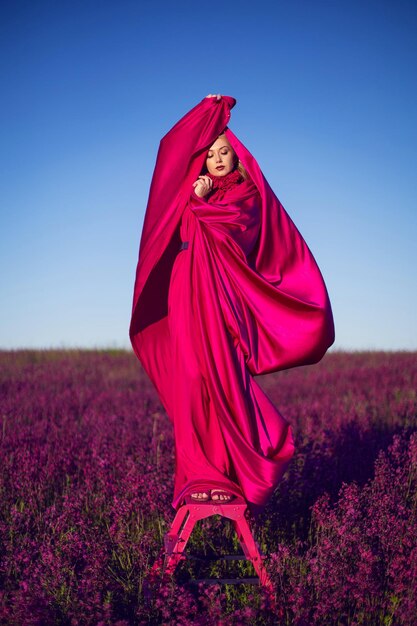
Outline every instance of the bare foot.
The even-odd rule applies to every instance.
[[[208,501],[210,496],[208,492],[194,492],[196,493],[191,493],[191,499],[198,501]]]
[[[220,502],[228,502],[232,500],[235,496],[230,493],[220,489],[215,489],[211,490],[211,498],[213,501]]]

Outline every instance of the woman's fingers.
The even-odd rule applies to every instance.
[[[222,99],[221,98],[221,94],[210,94],[205,97],[210,98],[216,98],[218,100]]]
[[[210,187],[212,185],[212,181],[209,176],[205,175],[200,175],[196,182],[194,184],[200,183],[205,184]]]
[[[209,177],[205,175],[201,175],[192,185],[195,191],[198,196],[203,197],[209,192],[212,186],[212,181]]]

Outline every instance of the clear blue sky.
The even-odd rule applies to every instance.
[[[1,278],[0,347],[130,347],[128,335],[135,272],[142,222],[159,141],[179,118],[211,91],[236,97],[230,127],[256,157],[272,187],[308,243],[323,273],[333,306],[336,329],[336,349],[417,349],[417,243],[417,3],[413,0],[278,1],[200,2],[134,0],[3,0],[0,4],[1,121],[0,186]]]

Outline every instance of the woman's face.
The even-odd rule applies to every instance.
[[[237,161],[236,155],[225,135],[220,135],[212,145],[208,151],[206,159],[206,166],[209,173],[215,176],[225,176],[233,170]]]

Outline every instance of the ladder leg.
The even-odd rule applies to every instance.
[[[171,525],[171,527],[169,533],[172,534],[178,534],[184,519],[186,515],[189,511],[189,509],[188,505],[182,505],[178,510]]]
[[[164,556],[162,570],[164,572],[168,570],[170,572],[174,570],[176,565],[171,559],[174,559],[173,555],[176,550],[179,536],[179,532],[184,521],[189,512],[187,506],[181,506],[178,510],[171,525],[170,530],[164,535],[164,546],[165,550],[163,552]]]
[[[178,510],[169,530],[164,537],[164,544],[166,554],[171,554],[178,540],[180,530],[185,518],[189,513],[187,506],[183,506]]]
[[[272,589],[272,584],[263,563],[263,561],[256,544],[248,522],[244,515],[240,519],[232,520],[232,522],[242,547],[244,553],[247,559],[251,561],[258,576],[261,585],[266,587]]]
[[[169,532],[165,537],[165,547],[166,553],[164,567],[165,573],[172,574],[175,570],[179,562],[183,558],[182,554],[184,551],[195,524],[197,520],[195,516],[191,514],[189,507],[185,505],[178,512]],[[182,509],[186,509],[183,513]]]

